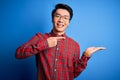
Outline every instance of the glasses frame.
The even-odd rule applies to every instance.
[[[66,22],[67,21],[71,20],[69,19],[71,18],[67,15],[65,15],[63,16],[57,13],[55,13],[54,16],[55,19],[61,19]]]

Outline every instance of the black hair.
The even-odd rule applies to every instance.
[[[70,21],[72,19],[73,15],[73,11],[71,7],[66,4],[63,4],[59,3],[61,4],[56,4],[55,9],[53,9],[52,14],[52,19],[54,17],[54,13],[55,13],[57,9],[63,9],[67,10],[70,14]]]

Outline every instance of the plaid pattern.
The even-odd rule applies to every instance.
[[[89,60],[89,57],[84,56],[83,54],[81,58],[80,57],[80,48],[77,42],[76,42],[64,34],[63,37],[66,37],[66,39],[59,40],[57,44],[57,46],[50,48],[48,47],[47,38],[50,37],[57,37],[57,35],[52,32],[44,34],[38,33],[30,40],[24,44],[17,48],[16,53],[16,58],[21,59],[21,58],[25,58],[29,57],[33,55],[36,55],[37,72],[37,74],[38,80],[72,80],[76,77],[85,69],[87,65],[87,61]]]

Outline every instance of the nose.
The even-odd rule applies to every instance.
[[[64,21],[62,17],[61,16],[58,20],[59,22],[63,22]]]

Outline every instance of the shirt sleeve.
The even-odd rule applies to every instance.
[[[74,63],[73,61],[74,65],[74,79],[76,77],[86,68],[87,64],[88,61],[90,57],[87,57],[83,54],[80,59],[80,48],[78,44],[76,50],[76,51],[74,59]]]
[[[39,33],[36,34],[36,35],[32,37],[29,41],[17,48],[16,51],[15,57],[18,59],[26,58],[36,54],[40,51],[41,51],[48,48],[48,46],[47,39],[43,37],[43,35]]]

